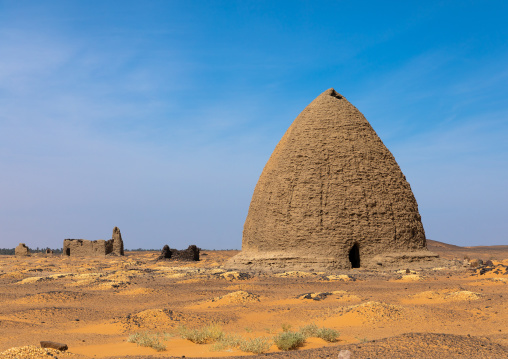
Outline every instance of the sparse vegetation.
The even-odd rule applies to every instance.
[[[187,339],[194,343],[199,344],[207,344],[216,342],[220,340],[224,337],[225,333],[223,332],[222,327],[218,324],[214,323],[207,326],[201,329],[188,329],[187,327],[183,326],[179,328],[179,333],[183,339]]]
[[[245,339],[236,334],[225,333],[219,324],[212,324],[200,329],[189,329],[183,326],[179,328],[179,332],[182,338],[187,339],[197,344],[212,344],[211,351],[220,351],[229,350],[237,348],[243,351],[258,354],[268,351],[274,342],[280,350],[288,351],[296,349],[304,344],[305,340],[310,337],[316,337],[331,342],[337,341],[340,333],[334,329],[322,327],[320,328],[315,324],[310,324],[303,327],[298,331],[290,331],[290,325],[286,324],[281,325],[283,332],[272,338],[260,337],[249,339]],[[247,327],[245,330],[250,333],[252,329]]]
[[[322,339],[329,342],[336,342],[341,334],[336,330],[332,329],[323,327],[319,328],[315,323],[304,326],[300,329],[300,333],[306,338],[314,337]]]
[[[315,336],[324,340],[328,342],[335,342],[337,341],[340,334],[338,331],[330,328],[326,328],[322,327],[324,328],[319,328],[316,333]]]
[[[269,350],[273,342],[270,338],[258,337],[259,338],[248,339],[242,340],[239,347],[241,351],[257,354],[261,354]]]
[[[360,338],[358,337],[354,337],[362,343],[364,343],[368,342],[368,341],[367,337]]]
[[[313,337],[315,337],[319,329],[317,325],[313,323],[305,326],[300,329],[300,333],[306,338]]]
[[[140,332],[142,333],[137,333],[130,335],[127,341],[131,343],[135,343],[139,346],[148,347],[155,349],[157,351],[165,351],[166,347],[161,341],[162,338],[167,338],[167,334],[156,333],[144,332]]]
[[[249,352],[259,354],[263,353],[269,350],[273,342],[271,338],[263,338],[243,339],[240,335],[226,333],[217,341],[212,345],[211,350],[214,351],[223,351],[232,349],[237,348],[245,352]]]
[[[283,332],[289,332],[292,326],[290,324],[286,323],[282,323],[281,326]]]
[[[303,345],[305,341],[305,336],[299,332],[294,332],[288,331],[278,334],[274,339],[275,343],[279,349],[284,351],[293,350]]]
[[[243,340],[239,335],[227,333],[222,336],[220,340],[214,343],[211,348],[212,351],[221,351],[235,348],[239,347]]]

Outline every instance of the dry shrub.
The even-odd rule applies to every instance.
[[[314,337],[323,339],[328,342],[336,342],[341,333],[333,329],[323,327],[319,328],[316,324],[312,323],[301,328],[299,332],[306,338]]]
[[[264,353],[269,350],[273,342],[270,338],[258,337],[260,338],[247,339],[240,342],[239,348],[244,352],[248,352],[256,354],[260,354]]]
[[[227,333],[223,335],[221,339],[213,344],[211,348],[212,351],[219,351],[236,348],[240,346],[243,340],[239,335]]]
[[[182,338],[187,339],[194,343],[199,344],[205,344],[217,342],[223,338],[225,334],[219,324],[211,324],[201,329],[189,329],[183,326],[179,328],[179,332]]]
[[[324,340],[328,342],[335,342],[337,341],[340,334],[338,331],[330,328],[324,328],[324,327],[318,329],[315,336]]]

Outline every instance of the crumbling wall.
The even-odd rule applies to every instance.
[[[112,239],[112,244],[113,246],[111,251],[113,254],[120,255],[124,256],[124,246],[120,230],[119,228],[115,226],[113,230]]]
[[[165,245],[162,250],[157,260],[169,260],[194,261],[199,261],[200,248],[195,245],[190,245],[186,250],[182,250],[172,249],[167,245]]]
[[[124,255],[124,251],[123,242],[120,231],[118,227],[114,227],[113,232],[112,239],[106,240],[96,240],[92,241],[83,239],[65,239],[63,245],[63,254],[69,256],[103,256],[111,254],[120,255]]]
[[[24,243],[20,243],[15,249],[15,256],[30,256],[30,250]]]
[[[81,239],[65,239],[63,246],[63,254],[69,256],[103,256],[107,254],[107,248],[105,240],[97,240],[93,241]]]

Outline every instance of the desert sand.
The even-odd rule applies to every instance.
[[[337,270],[332,272],[243,273],[225,269],[223,265],[238,251],[203,251],[199,262],[157,261],[158,252],[126,252],[124,257],[71,257],[56,255],[33,255],[29,257],[0,256],[0,358],[172,358],[257,356],[237,349],[212,350],[212,344],[196,344],[179,336],[179,327],[200,328],[213,323],[220,325],[224,332],[247,338],[271,338],[284,330],[296,330],[311,323],[341,332],[337,342],[330,343],[318,338],[310,338],[297,350],[282,352],[273,344],[268,351],[268,358],[336,358],[341,350],[349,350],[352,358],[426,358],[444,356],[448,358],[508,358],[508,246],[466,248],[428,241],[429,250],[440,255],[443,264],[439,267],[425,267],[417,263],[399,268]],[[130,335],[147,331],[160,334],[167,350],[161,351],[127,342]],[[67,344],[70,349],[66,352],[39,348],[43,339]],[[492,260],[493,267],[473,267],[463,260],[465,255],[473,263],[475,259]]]

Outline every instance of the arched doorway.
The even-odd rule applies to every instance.
[[[70,256],[70,248],[66,248],[65,254],[68,256]]]
[[[355,243],[349,252],[349,259],[353,268],[360,268],[360,258],[359,245],[356,243]]]

